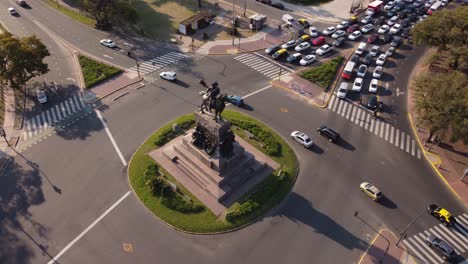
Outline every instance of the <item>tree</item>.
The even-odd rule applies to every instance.
[[[468,120],[468,83],[466,75],[457,71],[453,71],[447,74],[424,74],[416,78],[413,88],[415,92],[416,106],[418,117],[422,122],[429,126],[429,136],[427,141],[431,141],[433,136],[436,132],[446,132],[450,127],[452,134],[451,141],[461,140],[468,143],[468,130],[467,126]]]
[[[22,38],[18,38],[7,32],[7,33],[0,34],[0,80],[4,83],[8,83],[13,89],[19,89],[32,78],[47,73],[49,70],[47,64],[43,62],[44,58],[50,55],[45,45],[35,36],[31,36]]]
[[[136,10],[134,7],[133,2],[126,0],[81,0],[81,4],[87,13],[93,16],[96,21],[96,28],[103,29],[110,29],[112,26],[111,20],[115,19],[123,19],[128,21],[132,23],[136,22],[137,18],[138,18]]]
[[[464,66],[468,61],[468,47],[466,44],[468,40],[468,7],[459,7],[453,10],[443,10],[435,12],[434,14],[423,21],[415,25],[412,32],[413,41],[420,46],[422,44],[436,47],[442,50],[446,50],[450,52],[454,59],[454,68],[457,69],[462,62]]]

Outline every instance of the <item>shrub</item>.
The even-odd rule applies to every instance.
[[[157,165],[153,163],[153,164],[148,165],[144,173],[144,178],[145,182],[150,179],[159,175],[159,169]]]
[[[163,195],[161,198],[161,204],[162,204],[168,208],[183,213],[195,213],[200,212],[204,210],[204,206],[190,201],[188,201],[179,195],[173,192],[172,192],[167,195]]]
[[[231,211],[226,214],[226,220],[230,222],[238,218],[249,214],[259,207],[260,207],[260,204],[251,200],[249,200],[236,207]]]
[[[181,129],[177,132],[172,130],[172,124],[160,130],[160,132],[157,138],[155,139],[154,144],[159,147],[165,144],[173,138],[183,133],[184,132],[183,127],[188,126],[188,127],[192,127],[196,120],[192,119],[188,119],[180,122],[178,124]],[[171,132],[172,133],[172,137],[170,137]]]
[[[170,194],[172,191],[167,182],[165,181],[160,177],[154,177],[147,180],[146,179],[145,185],[150,189],[151,193],[155,196],[160,196],[161,194],[166,195]]]
[[[79,60],[81,67],[86,88],[89,88],[101,82],[122,72],[123,71],[112,66],[101,63],[84,56],[80,55]]]
[[[332,83],[335,76],[345,57],[339,56],[319,66],[303,72],[301,75],[301,77],[310,81],[317,84],[327,90]]]
[[[245,120],[231,119],[231,123],[238,127],[248,131],[254,135],[258,140],[264,144],[265,151],[268,155],[277,156],[281,153],[281,144],[279,144],[271,133],[263,129],[252,122]]]

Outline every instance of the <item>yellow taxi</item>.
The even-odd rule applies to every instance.
[[[301,18],[297,20],[299,24],[303,26],[305,28],[306,28],[310,27],[310,23],[304,18]]]
[[[280,59],[282,57],[286,56],[288,54],[286,49],[281,49],[277,51],[272,55],[273,60],[274,59]]]
[[[374,185],[370,183],[366,182],[362,182],[360,186],[360,190],[372,199],[372,200],[377,201],[381,199],[383,195],[381,191]]]
[[[427,213],[433,216],[443,223],[444,225],[448,225],[448,226],[452,225],[456,223],[456,220],[450,212],[444,208],[438,206],[434,204],[430,204],[427,209]]]
[[[352,16],[349,18],[349,22],[353,23],[357,23],[358,22],[358,18],[356,16]]]
[[[311,37],[309,35],[305,34],[306,35],[302,35],[298,40],[299,43],[310,41]]]

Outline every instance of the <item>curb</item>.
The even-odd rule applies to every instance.
[[[89,102],[88,103],[88,104],[92,104],[97,102],[98,101],[103,99],[121,90],[139,82],[143,81],[144,79],[145,78],[141,78],[133,82],[123,86],[119,88],[101,96],[96,97],[95,99]]]
[[[380,236],[386,238],[381,233],[386,231],[389,232],[396,240],[397,238],[394,233],[390,230],[386,228],[380,228],[378,231],[378,232],[374,237],[371,242],[368,246],[366,250],[361,256],[358,262],[358,264],[361,264],[363,260],[372,246],[373,246],[375,242]],[[404,252],[406,251],[402,249]]]
[[[289,145],[293,151],[296,157],[297,165],[297,172],[293,179],[293,184],[291,188],[284,198],[269,210],[255,219],[243,225],[224,231],[205,233],[196,232],[188,231],[184,230],[172,225],[165,221],[157,215],[152,212],[141,200],[138,196],[130,182],[129,172],[129,168],[132,161],[136,153],[141,147],[154,133],[154,132],[149,135],[138,147],[132,155],[128,163],[127,170],[127,181],[130,188],[140,204],[156,219],[166,225],[177,231],[188,234],[193,235],[208,236],[225,234],[234,232],[249,226],[263,219],[264,217],[278,208],[285,202],[294,187],[298,177],[300,170],[300,165],[297,153],[296,152],[283,137],[269,126],[267,127],[279,135],[285,142],[285,143]],[[240,112],[250,118],[254,118],[253,117],[242,112]],[[165,125],[170,124],[173,120],[161,126],[158,130]],[[230,110],[234,112],[239,112],[237,111]]]
[[[445,178],[435,166],[429,159],[426,154],[427,152],[424,148],[418,135],[415,127],[410,113],[408,111],[408,115],[412,131],[416,139],[425,159],[431,166],[434,171],[445,184],[448,188],[465,207],[466,207],[465,203],[458,193],[457,193],[447,181]]]

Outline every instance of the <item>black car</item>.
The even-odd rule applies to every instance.
[[[402,44],[402,40],[401,37],[395,36],[394,36],[391,43],[390,42],[390,46],[394,47],[398,47]]]
[[[431,248],[445,260],[449,260],[453,258],[456,254],[455,251],[451,245],[435,236],[431,234],[426,238],[426,244]]]
[[[392,36],[390,33],[388,33],[386,34],[381,37],[381,40],[385,43],[387,43],[391,40]]]
[[[327,138],[328,138],[329,141],[334,143],[338,141],[340,137],[339,133],[338,133],[332,129],[328,127],[324,126],[320,126],[317,130],[318,134],[323,136]]]
[[[408,18],[403,19],[400,23],[400,25],[403,27],[407,27],[410,23],[410,19]]]
[[[397,3],[393,9],[396,11],[399,11],[403,9],[404,8],[404,4],[400,3]]]
[[[359,60],[359,56],[355,54],[354,55],[353,54],[350,60],[350,61],[356,63],[354,64],[358,64]]]
[[[402,30],[401,36],[404,38],[408,38],[410,34],[411,29],[410,28],[406,28]]]
[[[363,63],[368,66],[371,64],[373,58],[371,54],[367,54],[363,60]]]
[[[398,14],[397,14],[400,19],[402,19],[406,18],[406,17],[408,13],[403,10],[403,11],[398,12]]]
[[[426,7],[422,6],[416,10],[416,12],[418,15],[422,15],[426,14],[428,9]]]
[[[276,2],[278,3],[272,3],[271,6],[281,10],[284,10],[284,5],[282,3]]]
[[[302,54],[301,56],[300,53],[296,53],[289,55],[287,58],[287,62],[292,63],[294,63],[298,61],[302,58]],[[295,54],[300,54],[298,55]]]
[[[333,43],[334,46],[338,47],[344,44],[345,42],[345,38],[343,37],[339,37],[341,38],[336,39]]]
[[[411,22],[415,22],[417,19],[417,14],[413,13],[411,13],[408,17],[409,21]]]
[[[378,107],[378,101],[376,96],[374,95],[372,95],[369,100],[367,106],[370,109],[374,111],[376,111]]]
[[[395,12],[395,11],[390,10],[386,12],[386,16],[389,18],[393,17],[393,15],[394,17],[396,13]]]
[[[375,24],[380,26],[384,24],[385,24],[385,17],[383,16],[381,16],[375,20]]]
[[[275,46],[271,46],[271,47],[266,49],[265,52],[266,53],[269,55],[270,55],[281,49],[281,45],[273,45]]]

